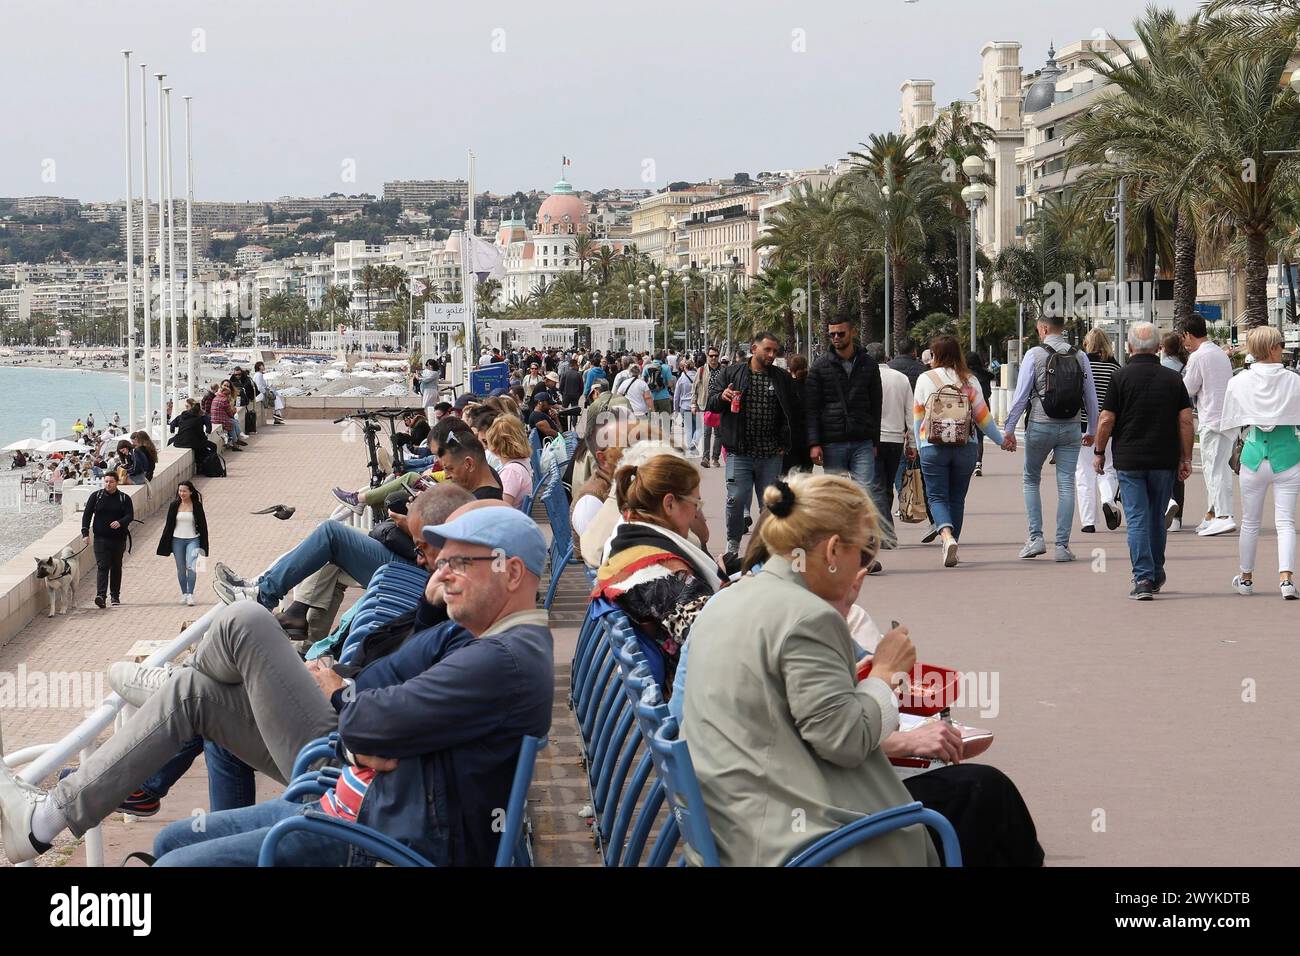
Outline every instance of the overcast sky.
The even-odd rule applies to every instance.
[[[125,191],[122,153],[123,47],[173,83],[176,192],[183,191],[183,94],[193,94],[196,197],[203,199],[248,200],[381,190],[384,179],[463,177],[467,147],[477,151],[479,189],[551,188],[569,155],[568,177],[578,188],[661,187],[670,181],[820,165],[846,154],[869,134],[898,128],[898,84],[907,78],[933,78],[939,104],[968,96],[977,76],[979,47],[987,40],[1018,40],[1026,72],[1042,66],[1049,40],[1060,46],[1105,31],[1128,37],[1143,0],[1102,0],[1065,4],[1049,0],[757,0],[636,3],[587,0],[447,3],[442,0],[110,0],[2,0],[0,79],[6,94],[0,133],[0,196],[55,194],[89,201],[120,198]],[[150,138],[156,133],[155,80],[149,78]],[[132,68],[133,109],[139,123],[139,70]],[[1197,0],[1168,0],[1182,14],[1197,8]]]

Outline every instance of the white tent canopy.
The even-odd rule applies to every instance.
[[[65,439],[59,439],[42,445],[36,450],[46,454],[60,452],[75,452],[90,451],[88,447],[80,443]]]
[[[32,438],[28,438],[19,440],[3,447],[2,451],[33,451],[41,448],[45,443],[42,439]]]

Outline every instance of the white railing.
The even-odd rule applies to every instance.
[[[127,703],[115,693],[110,693],[104,701],[67,735],[55,743],[34,745],[23,748],[3,758],[5,765],[13,769],[22,767],[17,776],[30,783],[38,783],[77,757],[82,765],[95,752],[99,735],[113,723]],[[206,632],[217,612],[226,605],[218,604],[210,608],[167,646],[156,651],[143,662],[145,666],[160,666],[175,659],[185,650],[199,641]],[[99,824],[85,832],[87,866],[103,866],[103,847]]]

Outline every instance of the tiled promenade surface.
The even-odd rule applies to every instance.
[[[1237,567],[1237,535],[1200,539],[1189,531],[1171,536],[1166,591],[1150,604],[1127,600],[1129,571],[1124,531],[1073,535],[1074,564],[1016,559],[1025,534],[1020,471],[1022,457],[986,447],[986,473],[971,486],[959,568],[943,570],[937,547],[921,545],[919,526],[901,526],[902,548],[882,554],[886,572],[867,581],[859,602],[884,626],[894,618],[908,624],[922,660],[981,674],[988,703],[956,708],[954,719],[994,731],[997,739],[983,758],[1016,781],[1035,818],[1049,865],[1273,865],[1297,862],[1300,828],[1290,808],[1294,675],[1300,672],[1300,602],[1282,602],[1275,588],[1276,551],[1269,505],[1257,563],[1257,595],[1236,597],[1227,586]],[[213,527],[213,556],[241,570],[262,568],[330,513],[329,486],[365,483],[360,446],[343,444],[329,423],[292,422],[231,461],[231,478],[203,484]],[[120,610],[95,611],[86,592],[72,618],[36,622],[0,652],[0,672],[18,667],[100,672],[141,636],[172,636],[200,610],[177,605],[172,562],[152,555],[162,519],[154,518],[137,536]],[[540,755],[531,800],[537,861],[543,865],[597,865],[596,854],[580,810],[588,801],[567,694],[568,669],[584,600],[584,579],[575,567],[567,572],[551,616],[556,638],[556,702],[550,744]],[[129,850],[148,849],[158,827],[208,805],[201,760],[165,802],[160,816],[124,825],[119,816],[104,826],[106,863],[116,865]],[[5,749],[56,738],[76,723],[82,712],[4,710]],[[702,491],[716,552],[722,544],[725,495],[721,470],[707,470]],[[288,523],[247,513],[281,500],[300,509]],[[1055,476],[1050,466],[1044,471],[1043,496],[1049,529],[1054,522]],[[1188,514],[1204,506],[1204,486],[1198,473],[1188,483]],[[84,851],[70,840],[66,856],[48,854],[45,863],[83,861]],[[277,788],[259,780],[264,797]]]

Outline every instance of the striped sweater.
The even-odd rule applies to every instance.
[[[927,404],[931,395],[942,385],[958,385],[960,380],[952,369],[942,368],[928,371],[918,378],[913,404],[914,428],[918,448],[929,446],[924,424]],[[976,427],[996,444],[1001,444],[1003,437],[984,398],[978,380],[972,375],[968,375],[962,386],[971,404]],[[970,438],[971,443],[978,441],[978,436],[973,429]]]
[[[1119,364],[1112,358],[1102,358],[1094,353],[1089,353],[1088,357],[1091,364],[1092,373],[1097,397],[1097,402],[1099,410],[1103,406],[1112,378],[1119,370]],[[1087,412],[1086,408],[1080,411],[1081,422],[1087,423]]]

